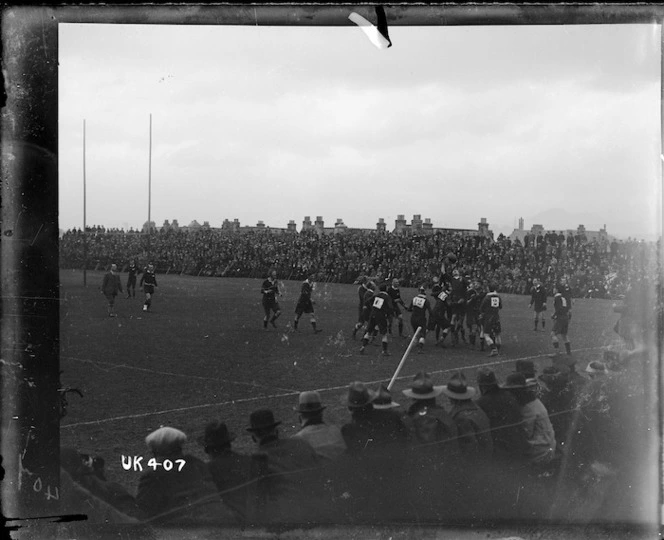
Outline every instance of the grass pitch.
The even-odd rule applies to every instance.
[[[160,275],[151,312],[142,312],[143,294],[139,289],[135,298],[117,297],[117,318],[108,318],[105,299],[99,289],[104,274],[90,271],[84,288],[82,271],[61,270],[61,334],[60,339],[62,384],[79,388],[85,397],[71,396],[68,414],[61,422],[61,443],[104,458],[109,479],[118,481],[134,492],[140,473],[122,470],[121,455],[148,455],[143,438],[162,424],[182,429],[190,439],[185,451],[204,458],[203,450],[195,441],[208,421],[220,418],[238,435],[234,445],[242,451],[252,451],[253,444],[246,429],[251,411],[264,407],[272,408],[285,437],[297,432],[297,414],[293,411],[299,391],[318,389],[326,406],[325,420],[341,425],[350,419],[345,403],[347,385],[356,379],[375,386],[391,378],[410,340],[398,338],[396,322],[389,347],[392,356],[382,358],[379,346],[369,346],[364,356],[358,354],[360,342],[352,339],[352,330],[357,317],[357,286],[318,283],[313,295],[320,334],[314,334],[306,314],[301,318],[298,332],[291,331],[300,282],[284,281],[285,295],[279,299],[283,314],[277,322],[278,329],[262,327],[261,280]],[[424,355],[410,354],[393,389],[394,400],[407,407],[408,401],[401,392],[420,369],[431,373],[436,384],[442,384],[459,368],[472,384],[477,366],[492,365],[500,381],[513,370],[516,359],[533,359],[539,371],[550,362],[550,310],[547,314],[547,330],[534,332],[528,296],[502,295],[503,355],[489,359],[486,353],[463,346],[441,349],[428,337]],[[604,348],[618,340],[611,330],[617,318],[608,300],[575,299],[569,335],[579,371],[591,360],[600,359]],[[416,293],[416,289],[401,289],[406,304]],[[405,332],[411,334],[409,314],[405,314]]]

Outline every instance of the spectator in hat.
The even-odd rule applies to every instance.
[[[398,494],[403,472],[407,439],[407,430],[399,415],[390,409],[375,408],[373,402],[377,395],[360,382],[354,382],[349,385],[346,405],[351,413],[351,421],[342,427],[342,433],[347,445],[347,455],[341,468],[348,492],[352,494],[352,519],[362,521],[384,520],[394,516],[399,500]]]
[[[577,399],[568,378],[569,370],[562,366],[552,366],[545,367],[542,374],[539,378],[539,398],[547,410],[555,435],[558,446],[561,451],[566,451],[569,440],[570,431],[574,418]]]
[[[406,413],[410,419],[411,439],[414,445],[425,447],[419,453],[423,455],[433,453],[437,458],[433,460],[436,466],[442,463],[440,457],[456,458],[459,454],[459,446],[457,441],[458,431],[454,420],[444,408],[436,403],[436,398],[442,394],[443,386],[434,385],[430,375],[424,372],[420,372],[414,377],[410,388],[402,391],[404,395],[413,401]]]
[[[457,427],[453,419],[435,399],[442,394],[443,385],[434,385],[431,376],[423,371],[415,375],[408,389],[402,390],[403,394],[413,401],[407,410],[411,432],[411,448],[407,465],[408,481],[405,485],[407,497],[413,507],[417,508],[417,516],[425,516],[429,519],[438,520],[447,515],[458,501],[459,490],[463,489],[464,481],[457,472],[461,470]]]
[[[251,460],[250,456],[238,453],[232,449],[232,442],[237,436],[229,431],[226,424],[219,421],[211,421],[205,427],[204,435],[198,438],[198,442],[203,446],[205,452],[209,457],[207,464],[208,471],[221,496],[222,500],[235,512],[240,520],[244,521],[246,517],[247,491],[244,486],[249,479]]]
[[[300,392],[298,406],[293,408],[298,413],[301,429],[293,437],[302,439],[311,445],[320,458],[332,460],[338,458],[347,448],[339,426],[327,424],[323,421],[323,412],[326,407],[322,405],[319,392],[315,391]]]
[[[353,382],[349,387],[347,402],[347,406],[351,414],[351,421],[342,427],[342,433],[350,453],[359,453],[372,452],[376,450],[382,451],[386,445],[402,444],[407,439],[407,434],[405,426],[399,417],[386,410],[375,409],[373,404],[376,394],[369,389],[361,382]]]
[[[552,461],[555,455],[556,445],[555,433],[546,409],[542,403],[536,396],[536,382],[532,380],[527,380],[523,373],[510,373],[507,378],[503,388],[511,391],[521,407],[521,416],[525,427],[528,445],[527,458],[532,465],[543,465]]]
[[[518,373],[523,373],[527,379],[532,379],[536,378],[536,371],[534,363],[532,360],[522,360],[524,359],[515,361],[515,371]]]
[[[490,462],[493,452],[493,442],[491,434],[489,419],[482,409],[472,400],[477,391],[466,384],[466,380],[462,373],[456,373],[451,377],[446,386],[442,388],[442,393],[447,396],[451,405],[450,414],[456,424],[459,437],[459,445],[462,455],[470,461]]]
[[[204,523],[213,524],[236,524],[237,520],[231,509],[224,504],[209,477],[203,462],[193,456],[182,452],[187,439],[185,433],[172,427],[162,427],[146,436],[146,445],[153,454],[155,461],[155,467],[144,467],[144,471],[140,478],[136,499],[138,505],[144,513],[153,523],[166,524]],[[167,462],[172,463],[172,468],[167,470]]]
[[[476,402],[477,406],[481,408],[488,417],[493,441],[493,458],[502,463],[521,463],[528,449],[525,429],[521,422],[521,415],[520,406],[511,391],[499,387],[494,371],[487,367],[478,369],[477,382],[480,394]]]
[[[251,478],[256,480],[254,491],[249,503],[248,514],[249,521],[263,523],[304,523],[317,520],[317,513],[321,510],[316,506],[322,504],[322,479],[320,473],[321,463],[313,447],[300,438],[280,438],[277,427],[283,422],[275,420],[273,413],[270,409],[259,409],[250,414],[250,425],[247,429],[259,449],[252,456]]]

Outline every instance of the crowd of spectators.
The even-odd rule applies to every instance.
[[[69,449],[62,449],[63,503],[73,510],[82,504],[90,520],[158,526],[295,527],[331,524],[408,523],[416,522],[449,523],[458,520],[526,519],[619,520],[629,517],[638,496],[639,474],[651,474],[652,420],[640,381],[643,350],[636,349],[604,361],[594,360],[577,373],[575,362],[567,358],[552,361],[539,375],[533,361],[518,361],[502,383],[488,366],[478,369],[470,382],[460,370],[437,386],[429,373],[417,373],[396,403],[384,383],[374,389],[358,381],[351,383],[343,400],[348,412],[347,422],[335,426],[325,418],[326,404],[318,391],[303,391],[292,405],[301,430],[286,437],[279,428],[282,422],[269,408],[256,408],[244,425],[231,426],[214,419],[189,436],[175,427],[162,426],[144,438],[153,466],[146,458],[135,495],[105,477],[103,463]],[[255,446],[253,451],[238,451],[234,444],[237,430],[250,434]],[[197,442],[204,450],[205,459],[195,457],[191,451]],[[638,463],[640,472],[633,472],[632,463]]]
[[[411,287],[427,284],[440,273],[440,263],[448,252],[456,254],[462,274],[496,283],[499,292],[529,295],[533,278],[538,278],[549,291],[562,276],[567,276],[574,297],[619,297],[625,294],[627,282],[657,274],[659,243],[630,240],[587,239],[582,235],[575,236],[551,233],[526,236],[523,243],[500,235],[495,239],[480,235],[470,236],[454,232],[416,235],[402,235],[386,232],[365,232],[349,231],[342,234],[320,235],[313,230],[296,233],[276,233],[269,231],[232,232],[203,228],[192,231],[163,229],[148,235],[134,231],[106,230],[96,226],[88,230],[87,235],[76,229],[65,232],[60,240],[60,259],[62,268],[83,268],[86,260],[88,269],[103,270],[115,262],[123,272],[131,259],[135,258],[145,264],[149,260],[155,264],[157,272],[226,277],[264,277],[270,268],[276,269],[280,279],[302,280],[313,272],[317,281],[351,283],[361,275],[382,275],[400,279],[402,286]]]

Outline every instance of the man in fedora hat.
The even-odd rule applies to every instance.
[[[521,407],[521,415],[528,443],[527,459],[531,464],[536,465],[546,464],[552,461],[555,455],[556,445],[555,433],[546,409],[542,403],[536,396],[536,381],[526,378],[523,373],[512,373],[507,376],[506,382],[502,387],[511,391]]]
[[[520,406],[511,392],[499,387],[494,371],[487,367],[478,369],[477,380],[480,396],[476,402],[477,406],[482,409],[489,419],[493,444],[493,455],[494,459],[503,463],[517,464],[522,462],[527,449],[526,433],[521,424],[521,415]]]
[[[322,504],[322,479],[320,473],[321,462],[313,448],[301,438],[280,438],[277,427],[283,422],[275,420],[273,413],[270,409],[259,409],[250,414],[250,425],[247,429],[259,449],[252,456],[252,466],[251,477],[257,481],[254,485],[254,494],[248,508],[248,520],[266,523],[303,523],[316,520],[317,504]]]
[[[249,479],[251,460],[250,456],[233,451],[231,443],[235,440],[236,435],[230,432],[225,423],[218,421],[211,421],[205,426],[204,435],[198,438],[198,442],[203,446],[205,452],[209,457],[207,467],[212,479],[220,493],[222,499],[229,507],[235,511],[241,521],[246,519],[247,490],[242,487]]]
[[[322,405],[319,391],[306,391],[299,394],[298,406],[293,408],[299,415],[301,430],[292,436],[308,442],[320,457],[331,460],[335,459],[345,452],[346,445],[339,426],[327,424],[323,421],[323,412],[326,407]]]
[[[454,374],[442,389],[442,393],[448,397],[451,405],[450,414],[456,424],[459,436],[459,445],[463,456],[470,461],[477,461],[487,462],[491,459],[493,452],[493,441],[491,435],[489,417],[472,400],[476,393],[475,389],[467,385],[464,375],[460,372]]]

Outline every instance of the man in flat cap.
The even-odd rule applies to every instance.
[[[202,461],[182,451],[188,437],[181,431],[171,427],[162,427],[146,436],[146,443],[154,457],[154,465],[143,464],[144,471],[140,478],[136,499],[138,505],[152,522],[162,524],[219,524],[226,525],[238,523],[235,514],[224,504],[209,477]]]

